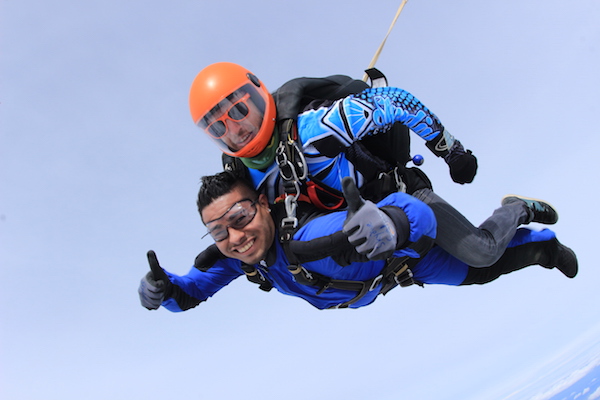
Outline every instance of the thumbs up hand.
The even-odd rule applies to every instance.
[[[391,256],[396,248],[397,238],[397,234],[395,226],[390,217],[377,207],[373,202],[362,199],[359,191],[351,177],[345,177],[342,181],[342,188],[348,207],[348,214],[343,226],[343,231],[348,237],[349,242],[354,245],[358,253],[365,255],[371,260],[382,260]]]
[[[166,273],[160,266],[154,251],[150,250],[147,255],[151,271],[146,274],[141,280],[138,292],[142,306],[150,310],[158,309],[164,299],[167,290],[171,284],[169,279]]]

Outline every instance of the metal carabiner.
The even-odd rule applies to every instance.
[[[286,213],[286,217],[282,218],[281,223],[282,228],[290,229],[294,229],[298,226],[298,221],[296,217],[296,208],[297,206],[296,201],[296,197],[292,195],[287,195],[284,202]]]
[[[393,171],[395,181],[398,193],[399,192],[406,193],[407,186],[403,180],[400,174],[399,169],[398,167],[395,167]]]

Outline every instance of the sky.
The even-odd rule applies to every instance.
[[[261,291],[242,277],[203,304],[187,312],[149,311],[140,306],[136,287],[148,269],[145,252],[153,248],[164,268],[179,275],[188,272],[197,253],[210,244],[194,206],[200,177],[220,171],[220,152],[193,124],[187,106],[189,87],[197,72],[214,61],[237,62],[254,72],[271,91],[294,77],[344,74],[360,79],[387,30],[401,1],[191,1],[5,0],[0,2],[0,270],[5,278],[0,293],[0,398],[21,400],[124,399],[350,399],[550,399],[556,383],[600,359],[599,269],[597,259],[598,150],[600,5],[596,0],[408,1],[376,64],[391,84],[410,91],[439,117],[446,128],[479,158],[479,171],[472,185],[453,184],[445,164],[429,152],[414,134],[411,152],[425,156],[424,168],[439,193],[478,226],[498,206],[503,195],[511,193],[542,198],[556,206],[561,218],[554,228],[560,240],[578,253],[581,273],[570,281],[558,271],[534,266],[481,286],[461,287],[438,286],[398,288],[363,309],[319,311],[300,299]]]

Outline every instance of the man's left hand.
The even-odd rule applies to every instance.
[[[391,256],[396,248],[397,236],[396,229],[390,217],[386,214],[370,201],[365,201],[361,198],[357,187],[351,178],[347,177],[343,179],[342,184],[344,195],[348,204],[348,214],[343,226],[343,232],[348,235],[349,242],[354,245],[358,253],[365,255],[371,260],[382,260]]]

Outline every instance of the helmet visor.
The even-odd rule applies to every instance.
[[[251,142],[257,135],[263,123],[266,105],[264,99],[252,84],[246,84],[228,96],[220,102],[198,121],[197,125],[218,145],[221,150],[230,153],[238,152]]]

